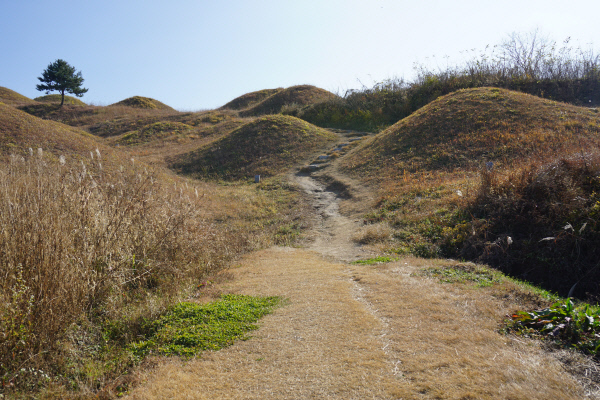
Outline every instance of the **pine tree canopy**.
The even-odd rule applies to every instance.
[[[46,95],[53,91],[59,91],[61,94],[61,106],[63,105],[65,92],[73,94],[81,98],[89,89],[81,87],[84,80],[80,72],[76,72],[75,68],[62,59],[59,59],[52,63],[43,71],[42,76],[37,78],[42,83],[35,86],[38,91],[46,91]]]

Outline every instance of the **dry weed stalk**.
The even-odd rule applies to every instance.
[[[13,157],[0,171],[0,376],[4,383],[12,383],[18,370],[27,364],[39,366],[55,357],[67,327],[83,318],[108,318],[116,316],[128,302],[140,297],[138,293],[159,290],[166,298],[181,290],[183,283],[206,273],[208,268],[215,268],[227,254],[219,246],[230,239],[227,234],[217,234],[215,227],[205,221],[200,212],[203,201],[194,195],[195,189],[173,191],[151,173],[140,168],[126,168],[111,175],[99,169],[100,151],[95,152],[96,159],[90,164],[73,164],[60,157],[58,163],[48,162],[39,148],[37,154],[30,150],[30,157]]]

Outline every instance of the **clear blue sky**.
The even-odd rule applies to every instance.
[[[600,47],[600,0],[502,0],[409,0],[174,0],[166,1],[144,0],[91,1],[75,0],[0,0],[0,84],[31,98],[45,94],[36,90],[37,78],[50,63],[61,57],[82,72],[88,92],[81,100],[89,103],[107,105],[135,95],[152,97],[180,110],[194,110],[216,108],[242,94],[260,89],[310,84],[335,92],[358,87],[397,76],[412,79],[414,63],[445,66],[448,59],[460,61],[467,50],[498,44],[512,32],[529,32],[536,28],[560,43],[567,37],[586,48],[590,42],[597,51]]]

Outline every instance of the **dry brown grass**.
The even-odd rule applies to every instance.
[[[22,105],[35,103],[35,101],[12,90],[4,87],[0,87],[0,101],[8,105],[14,106],[18,106]]]
[[[245,258],[239,268],[231,269],[236,279],[221,286],[221,291],[257,295],[278,295],[287,298],[290,303],[264,318],[252,339],[188,362],[173,360],[160,362],[157,368],[143,376],[145,383],[131,393],[130,399],[170,398],[278,399],[330,398],[351,399],[568,399],[584,398],[584,391],[576,380],[563,370],[560,363],[540,349],[538,345],[502,335],[496,331],[504,314],[522,305],[527,296],[502,297],[510,287],[477,288],[461,284],[441,284],[435,279],[412,275],[420,270],[416,258],[378,266],[351,266],[324,261],[313,253],[295,249],[278,248],[255,253]]]
[[[531,95],[494,88],[478,88],[461,90],[441,97],[362,144],[343,161],[342,166],[350,173],[360,173],[372,180],[395,180],[400,176],[427,171],[443,171],[478,170],[486,161],[493,161],[496,169],[509,166],[516,160],[533,157],[548,157],[563,153],[565,148],[570,148],[574,145],[585,147],[598,144],[598,127],[600,116],[595,110],[542,99]]]
[[[564,372],[560,362],[549,356],[535,342],[528,342],[498,333],[499,326],[506,313],[517,307],[531,307],[523,301],[530,298],[526,295],[517,296],[514,301],[504,297],[505,293],[522,293],[522,289],[508,282],[487,288],[476,288],[467,284],[441,284],[435,279],[425,279],[412,275],[420,269],[414,265],[430,266],[430,262],[407,259],[358,271],[356,277],[363,289],[364,299],[377,309],[376,314],[387,323],[385,333],[390,345],[386,348],[390,358],[400,361],[397,365],[402,374],[402,380],[412,387],[406,394],[406,398],[458,399],[566,399],[583,398],[585,394],[575,379]]]
[[[392,232],[390,228],[387,224],[383,223],[384,224],[370,224],[362,228],[357,232],[353,238],[354,241],[361,244],[369,244],[380,243],[385,242],[391,238]]]
[[[311,85],[297,85],[275,92],[263,100],[247,109],[240,112],[240,116],[256,116],[270,114],[276,114],[282,112],[286,107],[291,110],[312,104],[322,102],[337,97],[332,93]]]
[[[265,89],[258,91],[247,93],[234,99],[223,106],[219,109],[238,110],[243,110],[253,106],[259,103],[265,99],[277,93],[284,88],[277,88],[275,89]]]
[[[19,368],[30,364],[53,373],[62,340],[68,327],[82,318],[112,319],[121,317],[126,304],[138,302],[137,298],[143,292],[152,298],[158,289],[166,302],[194,280],[218,266],[219,260],[214,258],[215,247],[199,247],[198,243],[229,242],[203,216],[202,199],[189,191],[176,190],[142,168],[125,170],[114,174],[103,171],[98,164],[99,152],[94,163],[67,164],[50,162],[41,153],[24,158],[14,156],[0,174],[0,186],[2,275],[0,285],[2,300],[1,321],[4,334],[1,345],[2,381],[16,384],[25,379],[18,372]],[[149,310],[149,316],[160,310]]]
[[[161,109],[174,111],[174,109],[157,100],[150,98],[139,96],[134,96],[113,104],[112,106],[125,106],[134,108],[151,109]]]
[[[45,375],[54,381],[50,388],[63,396],[90,395],[130,368],[133,361],[118,349],[134,339],[143,319],[156,317],[172,303],[192,294],[203,277],[221,270],[242,253],[269,245],[274,241],[279,228],[301,218],[302,207],[297,207],[292,192],[259,186],[222,187],[184,180],[149,168],[141,163],[125,163],[123,168],[112,171],[99,166],[104,157],[93,150],[94,159],[74,162],[72,157],[57,160],[42,151],[39,156],[37,149],[32,155],[10,157],[9,163],[0,170],[0,268],[3,272],[0,278],[0,329],[3,334],[0,340],[1,380],[8,390],[37,390],[47,384]],[[80,393],[67,394],[64,388],[74,385]]]
[[[59,94],[50,94],[34,98],[35,101],[43,103],[56,103],[60,104],[63,97]],[[87,104],[80,100],[76,97],[65,95],[64,98],[64,104],[84,106]]]
[[[228,180],[247,179],[255,175],[272,176],[285,172],[298,163],[305,160],[323,147],[333,142],[337,138],[334,134],[291,116],[272,115],[255,119],[234,130],[228,135],[208,146],[189,153],[178,156],[170,160],[172,168],[181,173],[201,178],[207,177]]]

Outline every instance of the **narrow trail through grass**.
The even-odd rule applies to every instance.
[[[292,179],[312,197],[317,220],[313,240],[303,248],[275,247],[247,255],[236,268],[230,269],[233,279],[217,288],[220,292],[260,296],[280,296],[288,303],[262,319],[252,338],[217,352],[207,352],[193,360],[168,359],[147,373],[143,383],[130,394],[130,399],[326,399],[572,399],[592,397],[574,377],[565,372],[561,363],[537,344],[501,334],[498,330],[505,314],[518,307],[518,299],[500,297],[493,286],[482,288],[461,284],[441,284],[439,279],[421,274],[421,270],[441,262],[410,258],[370,265],[348,263],[359,258],[366,258],[370,255],[351,241],[352,233],[358,228],[357,221],[339,214],[339,197],[308,176],[298,176]]]
[[[580,385],[562,370],[560,363],[533,344],[502,335],[497,332],[502,302],[480,292],[439,284],[437,280],[411,275],[418,267],[408,260],[368,267],[329,262],[316,253],[302,249],[272,248],[248,256],[234,272],[235,279],[221,289],[228,292],[256,295],[275,295],[287,298],[289,303],[263,319],[253,338],[217,352],[208,352],[191,361],[171,360],[159,367],[130,396],[134,399],[172,398],[187,399],[302,399],[306,398],[373,399],[566,399],[585,398]]]

